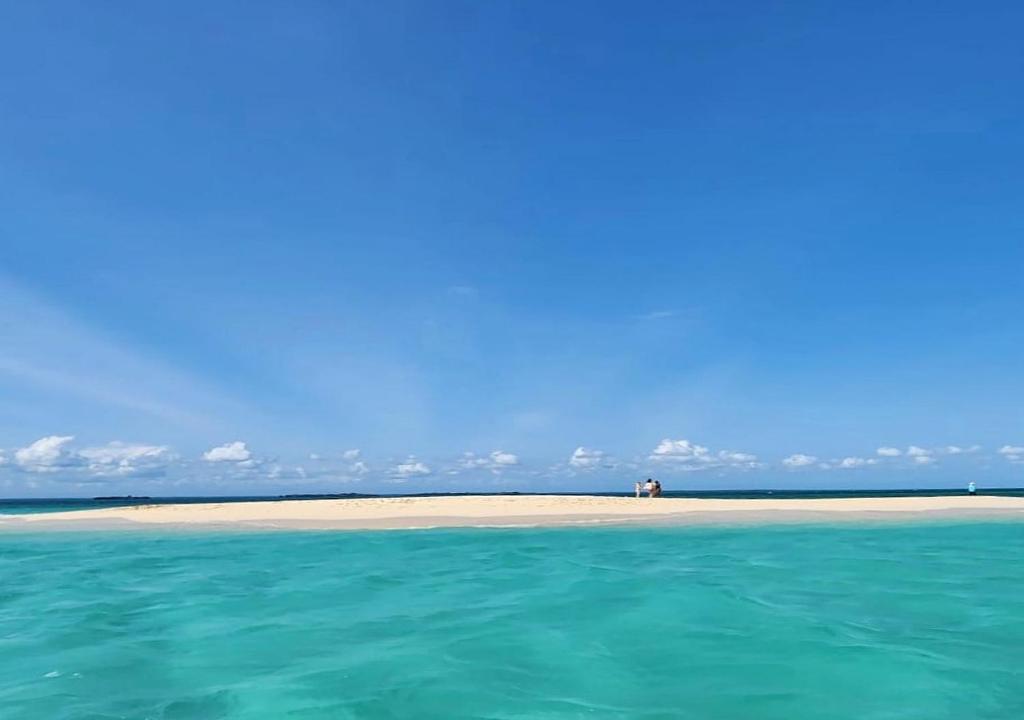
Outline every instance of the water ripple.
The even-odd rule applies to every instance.
[[[492,530],[397,533],[283,533],[252,535],[6,535],[0,539],[0,702],[3,720],[109,718],[496,718],[726,718],[859,720],[1024,717],[1024,580],[1018,566],[1024,555],[1024,526],[1000,523],[904,527]]]

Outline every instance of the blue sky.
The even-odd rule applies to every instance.
[[[959,486],[969,478],[991,485],[1024,485],[1023,175],[1022,8],[1018,3],[327,3],[68,3],[10,3],[0,11],[0,455],[0,496],[47,495],[628,488],[636,477],[655,473],[669,488]]]

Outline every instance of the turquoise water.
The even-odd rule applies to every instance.
[[[356,533],[172,534],[0,534],[0,715],[4,720],[280,718],[637,718],[866,720],[1024,718],[1024,524],[1006,523],[897,526],[487,530]]]

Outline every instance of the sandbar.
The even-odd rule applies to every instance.
[[[936,519],[1024,519],[1024,497],[972,496],[868,497],[811,499],[780,498],[776,499],[645,498],[574,495],[510,495],[506,496],[457,496],[295,500],[142,505],[61,512],[0,516],[0,530],[99,530],[156,528],[361,530],[454,527],[512,527],[602,525],[656,525],[772,523]]]

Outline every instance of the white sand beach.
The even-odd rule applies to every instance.
[[[587,496],[519,495],[511,496],[461,496],[294,500],[257,502],[145,505],[64,512],[0,516],[0,529],[97,529],[171,527],[258,529],[385,529],[486,526],[498,527],[609,524],[693,524],[702,523],[827,522],[847,520],[898,520],[952,518],[1024,518],[1024,498],[988,496],[795,499],[756,499],[644,498]]]

